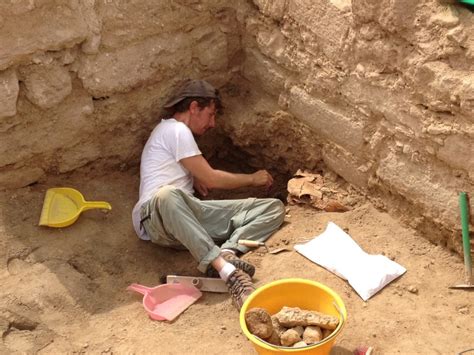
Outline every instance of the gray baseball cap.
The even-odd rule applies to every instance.
[[[163,106],[165,108],[170,108],[186,98],[193,97],[210,98],[219,99],[218,92],[211,84],[204,80],[187,80],[178,88]]]

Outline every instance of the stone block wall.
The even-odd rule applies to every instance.
[[[246,55],[242,71],[244,77],[254,83],[261,83],[261,88],[278,102],[280,108],[309,127],[320,147],[324,163],[348,181],[364,190],[380,205],[399,214],[413,226],[423,230],[436,241],[441,241],[453,247],[460,247],[458,191],[474,192],[474,13],[454,1],[446,2],[435,0],[326,0],[322,1],[300,0],[254,0],[257,11],[246,18],[243,45]]]
[[[228,8],[225,1],[154,1],[64,0],[4,0],[0,5],[0,188],[16,188],[33,183],[52,173],[65,173],[94,162],[106,167],[138,163],[144,141],[157,120],[157,113],[164,98],[178,81],[187,78],[207,78],[220,87],[239,71],[241,51],[238,16],[239,7]],[[250,7],[244,1],[242,7]]]
[[[144,141],[156,123],[160,105],[173,86],[184,77],[203,78],[224,89],[227,114],[220,124],[223,132],[253,157],[250,164],[276,167],[290,173],[299,168],[315,169],[323,164],[366,193],[380,206],[399,213],[416,228],[426,231],[433,239],[456,247],[459,227],[458,191],[474,192],[474,13],[449,0],[240,0],[233,2],[218,0],[125,1],[97,0],[5,0],[0,5],[0,188],[18,188],[38,181],[53,173],[65,173],[93,163],[107,168],[137,164]]]

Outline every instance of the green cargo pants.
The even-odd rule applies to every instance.
[[[238,239],[245,239],[264,242],[281,225],[284,219],[285,211],[283,203],[279,200],[270,198],[260,199],[253,198],[233,200],[200,200],[172,186],[167,185],[163,187],[149,200],[141,206],[141,225],[145,230],[152,242],[161,246],[182,249],[188,249],[198,263],[198,268],[201,272],[205,272],[212,261],[219,256],[221,249],[228,248],[236,249],[243,253],[249,251],[247,247],[238,245]]]

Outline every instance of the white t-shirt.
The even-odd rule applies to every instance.
[[[141,158],[139,199],[134,208],[132,214],[133,225],[137,235],[142,239],[147,240],[151,239],[146,234],[144,230],[140,230],[140,209],[143,203],[150,199],[163,185],[172,185],[190,194],[194,194],[192,174],[178,161],[185,158],[201,154],[190,129],[183,123],[171,118],[172,119],[163,120],[157,125],[151,134],[143,150]]]

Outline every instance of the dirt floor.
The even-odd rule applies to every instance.
[[[157,285],[161,276],[169,274],[198,275],[195,262],[188,253],[164,249],[137,239],[132,229],[130,214],[137,196],[138,178],[136,171],[125,171],[102,176],[91,172],[53,178],[46,184],[39,184],[15,191],[0,193],[0,331],[2,335],[0,353],[71,353],[248,354],[254,353],[253,347],[240,330],[237,313],[226,294],[205,293],[203,297],[172,323],[150,321],[142,308],[140,296],[125,290],[128,285],[135,282],[150,286]],[[348,312],[348,321],[333,350],[337,354],[350,354],[360,345],[373,346],[376,354],[455,354],[474,347],[474,293],[447,288],[464,280],[462,259],[441,247],[433,245],[386,214],[379,211],[359,197],[355,197],[354,209],[344,213],[323,213],[314,209],[290,206],[284,226],[269,239],[269,247],[289,246],[292,250],[275,255],[265,253],[263,249],[253,251],[244,257],[257,265],[256,284],[261,285],[280,278],[297,277],[320,281],[329,286],[343,298]],[[346,282],[295,252],[292,247],[295,243],[308,240],[322,232],[330,220],[345,229],[365,251],[376,254],[382,253],[404,266],[408,271],[368,301],[363,302]],[[105,200],[112,204],[113,210],[106,214],[100,211],[88,211],[72,226],[62,229],[52,229],[37,226],[46,189],[55,186],[66,186],[78,188],[88,200]]]

